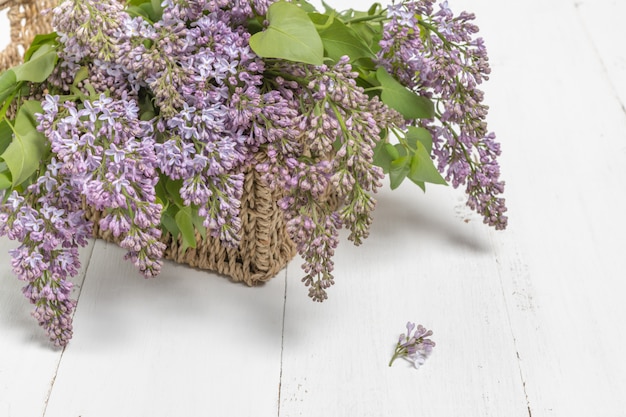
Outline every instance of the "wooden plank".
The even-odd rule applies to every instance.
[[[580,27],[592,41],[593,49],[601,60],[603,72],[607,75],[615,94],[619,97],[624,112],[626,113],[626,52],[621,44],[626,37],[626,27],[622,21],[626,13],[626,3],[618,0],[595,0],[593,1],[574,1],[580,23]]]
[[[622,324],[626,311],[621,299],[626,231],[623,218],[624,191],[624,122],[619,104],[586,36],[580,30],[574,6],[568,2],[536,2],[515,4],[481,0],[467,5],[477,13],[490,49],[494,71],[486,94],[492,109],[491,124],[504,143],[503,170],[509,184],[507,194],[512,213],[509,232],[497,233],[476,230],[470,241],[480,241],[498,262],[498,271],[493,271],[488,256],[450,249],[450,243],[469,240],[457,234],[446,247],[418,227],[411,239],[401,225],[385,225],[392,235],[373,250],[362,248],[348,256],[343,248],[338,253],[338,274],[345,281],[352,278],[352,289],[336,289],[330,307],[315,309],[299,302],[297,292],[289,282],[281,406],[281,415],[325,415],[317,410],[341,410],[334,415],[466,415],[516,415],[551,416],[620,415],[626,408],[623,398],[626,370],[624,358],[618,351],[626,339]],[[382,373],[382,351],[391,349],[380,345],[380,334],[391,327],[389,316],[407,316],[399,307],[410,302],[422,321],[430,322],[439,344],[431,361],[409,381]],[[489,374],[493,381],[514,377],[516,365],[521,386],[510,385],[496,391],[488,384],[476,384],[481,372],[459,366],[480,363],[467,349],[489,358],[497,371]],[[439,291],[426,278],[418,288],[414,268],[430,279],[442,275],[455,282]],[[495,344],[483,345],[490,335],[476,319],[485,310],[485,317],[498,328]],[[462,346],[447,347],[452,327],[465,336]],[[379,215],[405,225],[408,216],[397,210]],[[444,214],[418,223],[423,228],[440,228]],[[445,348],[462,357],[462,364],[442,362]],[[454,323],[439,310],[454,303],[445,313],[467,312]],[[439,373],[454,377],[459,383],[448,387],[441,382]],[[474,278],[472,287],[465,281],[480,272],[491,279],[488,284]],[[393,285],[372,284],[373,276],[395,279]],[[413,248],[413,239],[424,238],[431,248]],[[496,359],[512,349],[516,360]],[[480,395],[498,399],[488,407]],[[511,16],[517,16],[524,25],[512,24]],[[487,310],[479,302],[496,302]],[[512,335],[512,346],[507,343],[504,333]],[[371,240],[383,240],[374,230]],[[498,285],[505,300],[497,300]],[[446,230],[464,230],[458,226],[449,226]],[[290,269],[290,279],[299,273]],[[413,267],[398,266],[409,262]]]
[[[459,193],[432,186],[425,195],[408,184],[393,192],[386,190],[381,193],[371,236],[363,246],[356,248],[343,241],[336,255],[336,286],[331,288],[330,299],[321,305],[310,303],[299,281],[301,274],[295,261],[289,266],[280,415],[291,416],[353,415],[366,416],[528,416],[528,410],[514,342],[488,231],[459,202]],[[414,371],[401,362],[388,369],[387,364],[398,336],[407,320],[420,322],[435,331],[433,338],[438,344],[432,356],[420,370]],[[480,22],[503,16],[484,13]],[[454,2],[450,2],[455,11],[463,10]],[[475,1],[467,5],[473,11]]]
[[[284,299],[284,274],[258,288],[250,288],[214,274],[167,263],[159,277],[149,280],[143,279],[128,262],[122,261],[123,251],[118,247],[98,241],[89,272],[86,278],[75,320],[75,336],[65,353],[49,400],[46,417],[85,416],[145,416],[156,417],[209,415],[226,416],[276,416],[280,366],[282,322]]]
[[[56,374],[58,364],[63,352],[49,343],[45,334],[30,315],[32,307],[21,291],[24,283],[16,279],[11,269],[9,250],[18,246],[3,236],[0,240],[0,313],[0,364],[0,416],[7,417],[38,416],[42,415],[48,395]],[[92,246],[81,249],[83,268],[75,281],[76,286],[72,296],[77,297],[84,274],[84,269],[88,262]]]
[[[297,282],[302,272],[289,266],[280,415],[291,416],[353,415],[364,416],[431,416],[527,416],[525,399],[497,270],[485,228],[475,221],[465,224],[455,210],[458,201],[451,190],[431,188],[425,196],[414,186],[408,184],[397,191],[381,193],[371,237],[363,246],[356,248],[345,242],[337,249],[336,285],[330,289],[330,299],[319,305],[307,299],[305,289]],[[402,360],[391,368],[387,365],[398,337],[408,320],[419,322],[435,331],[433,339],[438,343],[431,358],[417,372]]]
[[[504,141],[503,169],[507,178],[511,225],[507,233],[492,236],[500,267],[503,289],[507,302],[530,410],[534,416],[622,415],[626,407],[623,394],[626,390],[626,362],[618,351],[626,339],[626,332],[621,324],[626,317],[626,310],[620,296],[626,264],[622,253],[626,243],[626,224],[623,219],[626,148],[624,144],[626,127],[621,104],[590,40],[584,31],[574,2],[546,2],[536,9],[531,5],[492,4],[490,10],[503,17],[499,21],[489,20],[498,36],[492,81],[488,89],[488,98],[492,105],[492,126]],[[525,31],[505,19],[505,13],[524,17]],[[619,16],[619,8],[593,8],[604,16]],[[608,24],[604,28],[618,35],[621,26]]]

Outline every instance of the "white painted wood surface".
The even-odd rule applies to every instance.
[[[453,10],[475,10],[490,52],[493,74],[485,88],[491,109],[489,121],[503,145],[502,165],[511,224],[507,232],[492,232],[462,206],[462,194],[452,189],[431,187],[425,195],[407,184],[396,191],[382,191],[371,237],[358,249],[343,241],[336,254],[337,282],[325,304],[310,303],[300,280],[298,259],[266,286],[250,289],[209,273],[167,263],[159,278],[145,281],[122,258],[122,250],[99,241],[82,252],[86,268],[75,318],[75,338],[65,350],[53,350],[44,340],[10,270],[8,250],[14,243],[0,239],[0,417],[199,416],[491,416],[626,417],[626,358],[622,352],[626,339],[626,303],[622,302],[626,275],[626,221],[623,214],[626,203],[626,54],[625,3],[620,0],[568,0],[509,2],[490,0],[448,0]],[[408,319],[433,329],[437,345],[432,356],[418,372],[402,362],[387,366],[396,339]]]

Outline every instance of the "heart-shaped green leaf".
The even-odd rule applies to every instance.
[[[259,56],[265,58],[276,58],[316,65],[323,65],[323,46],[322,41],[314,25],[309,18],[306,12],[296,5],[281,1],[272,4],[269,8],[267,14],[269,25],[266,30],[255,34],[249,40],[250,48]]]

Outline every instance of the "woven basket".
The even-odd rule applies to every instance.
[[[179,263],[202,269],[211,270],[229,276],[235,281],[241,281],[251,285],[268,280],[277,274],[295,256],[295,248],[287,234],[282,213],[277,206],[278,195],[263,184],[259,174],[253,169],[249,169],[245,174],[244,191],[241,206],[242,239],[239,248],[229,248],[222,245],[218,239],[208,237],[204,239],[197,235],[197,248],[182,249],[182,241],[174,239],[167,232],[162,239],[167,246],[164,257]],[[20,63],[24,52],[28,47],[36,34],[51,32],[50,15],[42,12],[56,5],[56,0],[0,0],[0,10],[8,9],[8,15],[11,26],[11,44],[4,51],[0,52],[0,71]],[[111,234],[100,230],[97,224],[102,214],[88,209],[86,217],[94,222],[94,236],[113,241]]]

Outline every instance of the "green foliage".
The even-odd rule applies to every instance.
[[[410,170],[407,177],[425,191],[425,187],[424,183],[428,182],[430,183],[446,185],[447,183],[436,168],[425,146],[421,142],[417,142],[417,147],[411,159]]]
[[[161,224],[165,230],[171,234],[174,239],[182,238],[183,243],[182,248],[183,251],[189,248],[196,248],[196,233],[199,233],[202,238],[206,238],[207,231],[205,226],[203,225],[204,219],[198,215],[197,207],[191,206],[185,206],[180,194],[180,189],[182,185],[182,180],[172,180],[162,175],[156,189],[156,196],[166,204],[162,213],[161,220]]]
[[[434,117],[434,106],[431,100],[425,97],[420,96],[408,89],[393,78],[384,68],[380,67],[376,72],[376,77],[380,83],[381,91],[381,99],[385,104],[401,113],[406,119],[415,119],[424,118],[429,119]]]
[[[8,168],[4,162],[0,162],[0,190],[2,190],[7,189],[11,187],[12,183],[10,176],[10,173],[8,172]]]
[[[176,206],[169,206],[168,209],[163,211],[161,215],[161,225],[163,226],[164,230],[170,233],[174,239],[178,239],[180,234],[180,230],[176,222],[175,217],[177,210],[178,210]]]
[[[5,152],[5,151],[12,141],[13,130],[11,128],[7,120],[2,120],[0,123],[0,155]]]
[[[27,81],[39,83],[45,81],[52,72],[54,70],[58,57],[55,46],[48,43],[46,43],[37,48],[32,54],[30,60],[20,65],[9,70],[15,72],[16,81]]]
[[[429,155],[432,149],[432,143],[433,141],[432,136],[428,130],[422,127],[418,127],[410,126],[407,130],[405,137],[408,146],[412,148],[416,148],[418,142],[422,144],[426,149]]]
[[[6,147],[0,156],[0,160],[6,164],[11,177],[11,184],[14,188],[28,179],[39,167],[41,161],[47,150],[47,141],[44,135],[36,130],[36,126],[35,113],[42,112],[41,105],[38,101],[26,101],[20,108],[16,116],[14,126],[7,121],[2,121],[11,129],[12,133],[11,143]],[[0,140],[1,143],[5,144],[7,140],[7,132],[6,128],[1,128],[0,132],[3,136]]]
[[[148,21],[153,23],[158,21],[161,19],[163,11],[160,0],[129,0],[128,3],[127,10],[130,15],[134,17],[141,17]]]
[[[184,207],[179,207],[179,209],[175,216],[175,221],[178,228],[179,228],[183,243],[183,251],[189,247],[194,248],[196,247],[195,230],[193,220],[192,209],[188,206],[182,206]]]
[[[308,13],[311,13],[316,12],[316,8],[310,3],[305,0],[294,0],[290,3],[297,5],[304,11]]]
[[[351,28],[332,15],[328,15],[317,13],[310,13],[309,16],[312,22],[315,24],[320,37],[323,43],[325,55],[334,61],[338,61],[342,56],[347,55],[350,57],[350,61],[353,62],[363,58],[368,58],[373,59],[375,56],[369,47],[357,33]]]
[[[267,18],[269,25],[266,30],[252,35],[249,42],[251,48],[258,56],[266,58],[277,58],[320,66],[323,62],[323,53],[324,49],[322,41],[313,23],[309,18],[306,12],[296,5],[281,1],[272,4],[268,9]]]
[[[52,32],[47,34],[39,34],[35,36],[29,48],[25,51],[24,58],[25,63],[30,60],[35,52],[39,50],[42,46],[47,45],[51,46],[55,48],[59,45],[57,40],[58,36],[56,32]]]
[[[399,187],[406,177],[410,170],[410,165],[411,157],[408,155],[403,155],[396,159],[391,163],[391,168],[389,172],[391,189],[395,189]]]
[[[438,171],[430,155],[432,148],[432,137],[428,129],[410,126],[403,136],[398,134],[399,143],[395,144],[388,143],[385,139],[380,141],[374,151],[374,164],[381,167],[385,173],[389,174],[391,188],[396,189],[407,177],[425,191],[425,183],[430,183],[446,185],[447,183]]]
[[[0,103],[5,102],[10,96],[14,94],[18,86],[17,79],[14,70],[6,70],[0,77]]]

